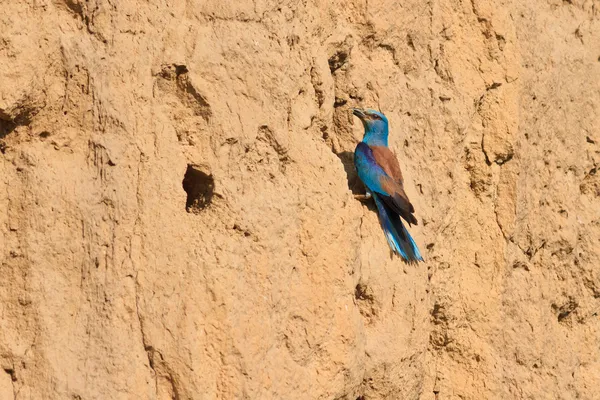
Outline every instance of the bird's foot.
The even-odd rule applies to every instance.
[[[367,193],[364,195],[354,195],[354,198],[360,201],[364,201],[369,200],[372,196],[373,195],[369,192],[365,192]]]

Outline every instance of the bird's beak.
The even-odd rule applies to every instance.
[[[363,110],[357,108],[353,108],[352,111],[353,114],[362,120],[363,120],[365,116],[365,112],[364,114]]]

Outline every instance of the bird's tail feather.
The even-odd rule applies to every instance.
[[[373,197],[377,207],[381,225],[391,249],[402,257],[408,263],[415,263],[419,261],[424,261],[417,246],[397,214],[387,206],[377,194],[373,193]]]

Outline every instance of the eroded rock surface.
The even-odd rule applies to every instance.
[[[600,5],[595,1],[344,1],[203,1],[16,0],[0,6],[0,378],[0,399],[510,399],[595,398],[600,381],[600,42]],[[381,109],[391,119],[391,148],[398,154],[420,225],[411,229],[427,262],[410,267],[391,255],[372,206],[355,201],[352,195],[362,190],[352,166],[352,152],[363,130],[348,109],[357,106]]]

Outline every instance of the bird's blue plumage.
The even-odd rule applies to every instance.
[[[362,142],[357,145],[354,157],[354,161],[359,177],[373,197],[377,207],[381,226],[391,249],[409,263],[423,261],[422,257],[417,246],[401,220],[399,213],[410,222],[416,223],[413,214],[414,210],[407,197],[402,186],[401,178],[397,181],[386,171],[386,167],[381,165],[373,151],[374,146],[388,147],[388,120],[383,114],[370,110],[354,110],[354,114],[360,118],[365,128],[365,134]]]
[[[389,245],[393,251],[400,255],[405,260],[410,263],[414,262],[423,261],[423,259],[416,244],[399,217],[393,210],[382,201],[379,195],[373,194],[374,199],[377,207],[381,225]]]
[[[369,188],[371,192],[375,192],[387,196],[392,195],[382,187],[381,180],[382,177],[386,176],[385,171],[377,163],[373,156],[373,152],[367,144],[363,142],[360,142],[355,149],[354,160],[358,175],[362,182]]]
[[[388,121],[384,114],[373,110],[364,110],[370,115],[374,115],[378,117],[378,119],[372,119],[368,120],[361,118],[365,131],[363,142],[371,146],[381,146],[388,147]]]

